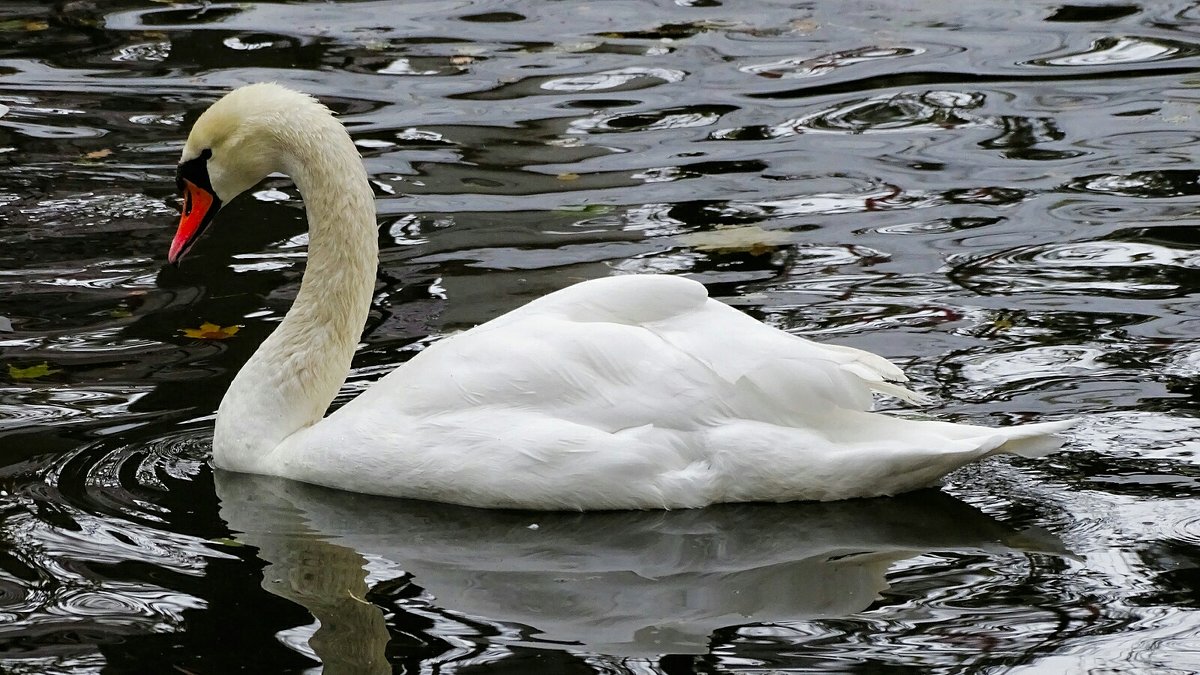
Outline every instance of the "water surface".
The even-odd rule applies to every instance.
[[[620,1],[181,3],[79,0],[55,4],[9,1],[0,12],[0,584],[0,661],[7,672],[423,672],[667,673],[868,672],[891,666],[918,672],[1193,672],[1199,668],[1200,545],[1196,331],[1200,327],[1197,136],[1200,12],[1190,3],[1001,3]],[[304,266],[306,238],[296,189],[280,177],[232,205],[179,269],[164,265],[176,218],[174,166],[191,121],[227,88],[262,79],[311,91],[340,113],[364,156],[378,198],[382,265],[367,330],[340,403],[433,341],[578,280],[637,271],[688,275],[752,316],[797,334],[875,351],[900,363],[934,404],[916,414],[994,425],[1081,416],[1066,453],[1043,461],[997,459],[952,475],[940,491],[840,504],[741,505],[678,513],[520,514],[377,499],[214,471],[207,465],[213,413],[232,376],[288,308]],[[226,340],[189,338],[204,322],[240,329]]]

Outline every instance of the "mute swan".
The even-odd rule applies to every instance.
[[[819,345],[765,325],[710,297],[696,281],[664,275],[615,276],[575,284],[428,348],[327,417],[323,415],[347,375],[372,298],[377,262],[377,228],[373,196],[362,161],[344,127],[316,99],[275,84],[253,84],[234,90],[212,105],[195,123],[183,150],[177,178],[185,203],[167,260],[178,264],[224,204],[275,171],[290,175],[304,197],[311,230],[307,268],[292,308],[233,380],[218,409],[212,459],[217,468],[276,476],[357,492],[496,508],[596,510],[700,507],[719,502],[826,500],[894,494],[930,485],[949,471],[997,452],[1037,456],[1057,449],[1068,420],[999,429],[897,418],[869,411],[874,392],[917,402],[900,370],[883,358],[857,349]]]

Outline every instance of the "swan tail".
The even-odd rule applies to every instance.
[[[987,454],[1007,453],[1029,458],[1037,458],[1061,450],[1065,439],[1059,434],[1075,425],[1079,420],[1062,420],[994,429],[998,442]]]
[[[875,485],[880,488],[878,494],[894,494],[934,484],[948,473],[980,459],[997,454],[1013,454],[1030,458],[1038,458],[1060,450],[1065,439],[1057,434],[1073,426],[1075,420],[1049,422],[1010,427],[992,428],[941,422],[904,420],[919,425],[912,430],[920,429],[924,425],[935,425],[925,428],[930,432],[943,436],[943,442],[936,447],[921,443],[919,438],[909,438],[908,452],[901,452],[894,463],[884,464],[889,475],[879,477]],[[904,433],[905,429],[897,427],[896,432]]]

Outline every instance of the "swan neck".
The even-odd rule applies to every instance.
[[[309,224],[309,243],[306,268],[296,300],[284,323],[322,321],[335,334],[347,336],[356,345],[366,319],[373,291],[378,255],[374,200],[362,162],[349,138],[345,136],[340,152],[311,155],[291,172],[304,201]],[[308,322],[304,329],[313,328]]]
[[[342,125],[327,114],[307,125],[294,122],[278,133],[284,170],[294,179],[304,201],[309,224],[309,244],[306,268],[294,304],[274,332],[268,337],[234,379],[219,409],[214,442],[214,463],[223,468],[251,471],[292,434],[321,420],[346,378],[367,317],[373,293],[378,256],[374,198],[360,156]]]

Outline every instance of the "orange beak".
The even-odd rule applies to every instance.
[[[220,206],[220,200],[210,191],[199,187],[190,180],[181,179],[184,203],[179,226],[169,249],[168,260],[171,264],[177,264],[190,249],[212,220]]]

